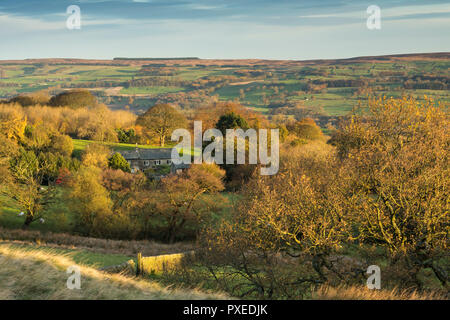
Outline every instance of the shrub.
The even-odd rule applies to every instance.
[[[72,139],[69,136],[65,135],[61,135],[57,134],[59,135],[54,135],[51,139],[50,151],[55,152],[61,154],[61,155],[70,157],[72,155],[73,151],[74,148]]]
[[[320,139],[324,136],[319,126],[317,126],[313,119],[307,118],[305,118],[301,120],[292,124],[288,127],[289,131],[296,135],[297,137],[301,139],[314,140]]]
[[[121,154],[116,152],[110,159],[109,157],[108,164],[109,168],[111,168],[117,170],[121,170],[125,172],[131,172],[130,164],[129,164]]]
[[[136,135],[135,130],[131,128],[132,129],[127,130],[121,129],[116,129],[118,141],[121,143],[134,143],[138,142],[139,137],[137,136]]]

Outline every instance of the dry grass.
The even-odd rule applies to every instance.
[[[108,274],[87,266],[79,265],[81,272],[81,290],[71,290],[67,288],[66,283],[69,275],[65,273],[67,268],[75,264],[69,255],[63,255],[35,250],[24,250],[5,245],[0,245],[0,299],[48,299],[52,300],[67,299],[175,299],[225,299],[226,296],[218,294],[210,294],[195,290],[169,289],[145,280],[127,277],[120,274]]]
[[[50,247],[54,247],[72,249],[80,249],[99,253],[118,254],[133,256],[140,252],[145,256],[153,256],[191,251],[194,246],[190,243],[163,244],[147,240],[131,241],[111,240],[77,236],[61,233],[42,233],[38,231],[11,230],[0,227],[0,240],[18,241],[41,244]]]
[[[391,290],[370,290],[364,287],[353,287],[355,286],[347,287],[337,287],[323,286],[313,293],[312,299],[317,300],[447,300],[446,297],[438,293],[424,293],[401,291],[395,289]]]
[[[179,266],[185,254],[172,254],[170,255],[164,255],[149,257],[143,257],[142,260],[143,267],[143,272],[147,274],[158,273],[169,270],[173,270]]]

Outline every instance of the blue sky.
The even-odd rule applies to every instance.
[[[342,0],[338,1],[324,0],[119,0],[110,1],[92,0],[26,0],[0,0],[0,59],[49,58],[90,58],[109,59],[115,57],[171,57],[194,56],[202,58],[235,59],[246,58],[281,59],[307,59],[340,58],[369,55],[450,51],[450,1],[426,0]],[[366,26],[367,15],[366,10],[369,5],[377,5],[381,8],[382,30],[368,30]],[[81,30],[66,29],[66,8],[70,5],[78,5],[81,10]]]

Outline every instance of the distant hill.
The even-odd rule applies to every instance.
[[[195,57],[183,57],[165,58],[133,58],[119,57],[115,57],[117,58],[113,58],[113,60],[140,60],[149,61],[172,60],[198,60],[201,58]]]
[[[35,64],[39,63],[54,64],[68,64],[91,65],[142,65],[150,61],[156,61],[170,65],[176,63],[180,65],[194,65],[201,64],[206,66],[213,65],[221,66],[222,65],[232,66],[241,65],[298,65],[321,64],[340,64],[360,62],[372,62],[383,61],[385,62],[392,61],[433,60],[450,60],[450,52],[439,52],[437,53],[424,53],[402,54],[374,56],[355,57],[342,59],[323,59],[301,60],[279,60],[257,59],[201,59],[197,57],[152,58],[135,58],[117,57],[112,60],[94,59],[53,58],[41,59],[7,60],[0,60],[0,65],[17,64]]]

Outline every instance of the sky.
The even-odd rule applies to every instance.
[[[61,58],[110,59],[116,57],[197,57],[211,59],[285,59],[299,60],[354,57],[359,56],[450,51],[450,1],[428,0],[266,0],[113,0],[0,0],[0,59]],[[377,5],[381,11],[381,29],[370,30],[367,26],[367,7]],[[81,29],[67,29],[66,22],[70,17],[66,10],[71,4],[80,7]]]

